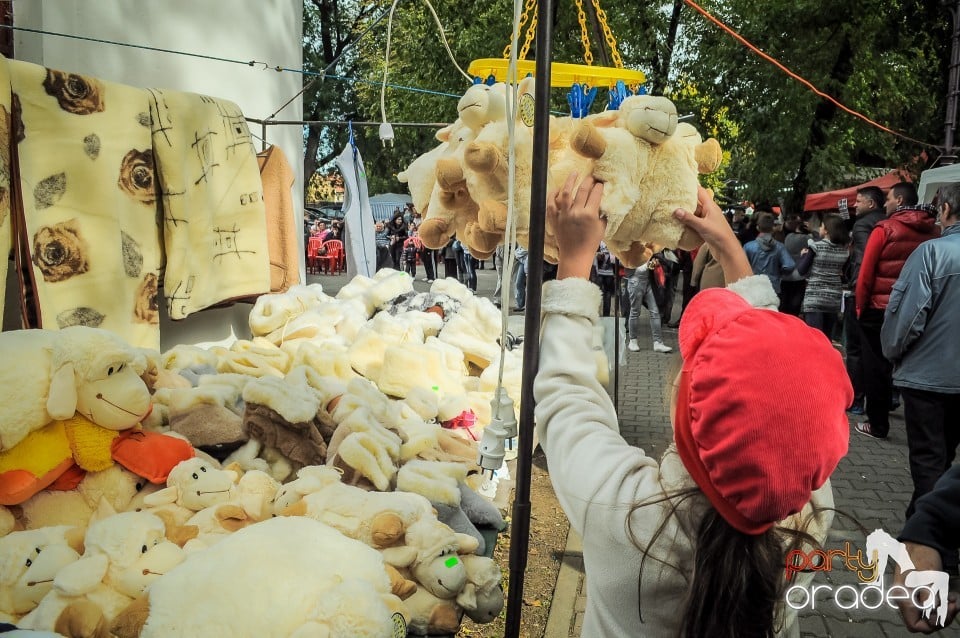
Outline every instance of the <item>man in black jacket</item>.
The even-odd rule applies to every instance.
[[[942,476],[932,491],[917,500],[915,511],[908,519],[899,537],[906,547],[916,571],[941,572],[952,563],[955,571],[957,549],[960,545],[960,465],[955,465]],[[950,624],[957,613],[956,594],[951,593],[947,602],[947,610],[944,622],[939,624],[936,605],[930,617],[925,617],[910,598],[897,601],[904,623],[911,632],[931,633]],[[898,568],[895,573],[895,585],[906,586],[908,576],[913,572],[901,573]],[[923,592],[912,592],[913,587],[907,587],[919,601],[923,600]]]
[[[875,225],[886,216],[884,206],[885,195],[879,187],[869,186],[856,191],[855,218],[851,231],[852,247],[843,301],[843,319],[846,365],[854,392],[854,401],[849,411],[857,415],[864,414],[864,398],[865,392],[861,357],[862,349],[856,313],[854,293],[867,241]]]

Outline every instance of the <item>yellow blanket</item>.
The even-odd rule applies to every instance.
[[[136,346],[159,349],[158,289],[162,285],[170,317],[176,320],[213,305],[270,291],[270,265],[263,191],[256,155],[243,114],[235,104],[203,95],[156,89],[146,90],[12,60],[0,60],[0,130],[17,148],[12,162],[4,152],[9,146],[0,139],[0,255],[8,254],[12,235],[22,237],[16,253],[33,269],[20,275],[31,279],[38,316],[29,327],[61,328],[78,324],[109,329]],[[23,203],[10,212],[11,192]],[[1,259],[0,277],[4,277],[7,259]],[[4,188],[14,174],[13,189]],[[10,231],[12,215],[18,229]],[[20,119],[6,116],[19,110]]]
[[[24,223],[33,271],[33,279],[43,327],[60,328],[79,324],[112,330],[134,345],[159,349],[159,325],[156,298],[161,259],[147,91],[13,60],[7,62],[12,90],[19,102],[22,126],[15,126]]]
[[[241,110],[231,102],[197,94],[151,88],[151,117],[153,124],[153,144],[162,196],[164,246],[166,251],[164,291],[171,319],[181,319],[192,313],[223,301],[270,292],[270,268],[266,237],[266,223],[259,169],[250,134]]]

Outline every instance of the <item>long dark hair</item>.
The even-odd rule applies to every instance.
[[[705,514],[698,529],[695,544],[693,573],[680,615],[682,621],[680,635],[684,638],[697,638],[708,636],[715,638],[773,638],[777,630],[776,608],[785,591],[784,568],[784,547],[773,528],[759,535],[744,534],[730,526],[712,506]]]
[[[812,508],[810,514],[799,520],[796,528],[775,526],[761,535],[747,535],[730,526],[713,506],[707,505],[693,541],[694,557],[692,574],[652,554],[650,550],[683,503],[703,493],[698,489],[693,488],[635,504],[627,521],[628,534],[633,542],[642,552],[638,587],[640,619],[643,623],[642,574],[648,557],[675,570],[687,581],[687,591],[678,614],[682,620],[678,636],[682,638],[772,638],[782,628],[783,620],[779,604],[786,592],[785,559],[795,548],[821,549],[821,545],[807,530],[816,518],[833,509]],[[644,507],[669,501],[668,511],[647,543],[640,542],[633,530],[632,513]]]

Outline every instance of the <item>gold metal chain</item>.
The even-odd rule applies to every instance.
[[[537,22],[537,14],[533,12],[533,18],[529,25],[525,34],[525,40],[518,55],[519,60],[525,59],[535,35]],[[536,8],[537,0],[526,0],[524,8],[517,26],[517,34],[521,33],[530,16],[531,11]],[[503,58],[507,60],[510,56],[512,43],[512,39],[506,46],[503,52]]]
[[[581,31],[581,42],[583,46],[584,54],[584,60],[586,65],[592,65],[593,59],[587,24],[586,15],[583,7],[582,0],[575,0],[578,13],[578,19]]]
[[[591,0],[604,35],[613,63],[616,68],[623,68],[623,62],[617,48],[617,43],[607,22],[607,17],[605,11],[600,7],[599,0]],[[581,0],[577,0],[578,6]],[[583,24],[581,19],[581,25]]]

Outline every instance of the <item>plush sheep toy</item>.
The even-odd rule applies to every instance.
[[[310,638],[379,638],[407,633],[400,600],[390,593],[389,579],[379,552],[317,521],[301,517],[279,517],[242,529],[212,547],[197,554],[156,582],[142,599],[118,618],[111,631],[121,638],[137,636],[144,638],[192,638],[200,636],[241,636]]]
[[[83,547],[83,529],[67,526],[56,526],[33,530],[13,532],[0,539],[0,621],[14,623],[23,615],[33,610],[53,586],[53,579],[62,568],[78,560]]]
[[[86,628],[104,626],[142,594],[148,586],[181,562],[185,556],[181,548],[165,539],[165,525],[159,517],[145,512],[130,512],[115,514],[107,507],[90,526],[84,539],[85,549],[82,557],[59,571],[53,581],[53,587],[34,610],[21,620],[21,626],[30,629],[53,630],[70,637],[88,635]]]
[[[31,432],[39,429],[54,420],[66,420],[78,412],[96,424],[112,430],[121,430],[137,425],[150,411],[150,393],[140,376],[145,370],[146,360],[130,346],[109,331],[81,326],[73,326],[60,331],[46,330],[20,330],[0,333],[0,352],[7,363],[3,373],[5,377],[0,394],[0,451],[8,450],[19,443]]]

